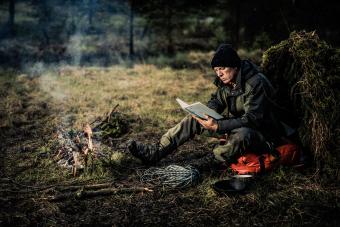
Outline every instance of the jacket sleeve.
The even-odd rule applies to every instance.
[[[207,106],[212,109],[216,111],[216,112],[220,114],[224,111],[225,107],[225,106],[221,100],[220,97],[219,93],[219,89],[217,89],[217,91],[215,93],[211,94],[211,98],[208,102]]]
[[[248,127],[256,129],[260,127],[263,122],[264,118],[264,114],[267,110],[268,103],[265,94],[264,88],[262,82],[260,82],[252,88],[252,89],[246,97],[244,104],[244,108],[245,112],[242,117],[229,119],[224,119],[217,121],[218,127],[217,133],[223,134],[228,132],[236,128],[244,127]]]

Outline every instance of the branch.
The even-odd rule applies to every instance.
[[[113,184],[111,183],[103,183],[101,184],[85,185],[75,185],[63,187],[56,187],[56,190],[61,191],[76,191],[82,189],[98,189],[112,187]]]
[[[42,198],[51,201],[58,201],[71,198],[73,197],[76,198],[86,198],[98,196],[102,196],[116,194],[123,193],[121,194],[128,193],[148,192],[153,192],[153,190],[148,188],[140,187],[134,187],[130,188],[106,188],[95,191],[89,191],[81,190],[77,192],[70,192],[44,198]]]
[[[119,105],[118,103],[107,115],[107,122],[109,122],[112,114],[112,112],[113,114]]]

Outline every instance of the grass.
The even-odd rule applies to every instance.
[[[321,166],[329,166],[334,169],[338,168],[337,160],[339,159],[338,145],[339,129],[338,119],[339,106],[338,102],[340,95],[337,84],[339,84],[339,57],[338,50],[332,47],[324,41],[320,39],[315,32],[303,32],[293,32],[288,39],[270,48],[264,53],[262,66],[266,75],[272,80],[277,89],[278,102],[287,109],[295,114],[290,120],[298,120],[295,127],[298,128],[299,133],[303,146],[311,150],[315,160],[320,168],[326,169]]]
[[[185,116],[176,103],[174,98],[179,97],[189,102],[199,101],[204,102],[209,99],[210,93],[214,91],[213,78],[199,70],[160,68],[150,65],[135,65],[131,67],[117,66],[103,68],[99,67],[73,67],[67,66],[55,68],[45,66],[34,76],[24,74],[14,71],[2,72],[0,78],[1,96],[0,111],[0,135],[2,143],[0,155],[1,160],[0,197],[0,225],[73,225],[92,224],[134,226],[148,225],[175,226],[187,225],[191,226],[306,225],[337,226],[339,206],[338,181],[334,180],[325,181],[316,177],[313,167],[300,172],[289,168],[279,168],[272,173],[258,178],[246,195],[220,196],[211,189],[210,185],[220,178],[220,172],[203,172],[201,183],[195,187],[182,190],[164,190],[158,189],[151,193],[118,194],[114,195],[82,199],[73,198],[66,200],[53,202],[42,199],[56,193],[55,187],[45,191],[40,188],[52,185],[75,185],[113,182],[118,185],[143,186],[135,172],[147,169],[121,150],[128,138],[137,138],[145,142],[157,140],[162,134]],[[54,132],[58,126],[80,130],[85,122],[89,122],[109,111],[118,103],[118,110],[131,118],[131,127],[129,133],[119,138],[112,148],[112,156],[110,162],[98,164],[94,172],[85,172],[76,177],[72,176],[69,170],[60,168],[53,159],[55,152],[53,144],[56,140]],[[210,151],[212,144],[204,137],[198,137],[182,146],[177,152],[163,161],[161,165],[173,163],[180,164]]]
[[[76,119],[72,122],[72,126],[79,128],[84,122],[89,122],[108,111],[117,104],[119,104],[119,110],[124,113],[128,113],[142,119],[149,119],[152,123],[157,124],[160,130],[167,128],[185,116],[184,112],[178,112],[178,106],[174,98],[181,97],[189,102],[197,100],[205,100],[209,95],[215,89],[213,84],[197,70],[181,70],[175,71],[169,68],[165,68],[160,70],[151,65],[137,65],[132,68],[128,68],[117,66],[110,68],[84,68],[68,67],[62,68],[54,72],[50,72],[44,75],[39,78],[40,87],[46,92],[50,94],[59,104],[64,116],[68,113]]]

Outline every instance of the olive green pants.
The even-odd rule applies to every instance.
[[[243,154],[247,150],[256,151],[260,151],[265,152],[269,148],[264,137],[260,132],[250,128],[245,127],[241,127],[230,131],[227,136],[227,140],[225,144],[221,145],[217,145],[213,150],[214,155],[217,160],[221,162],[232,162],[236,161],[239,156]],[[207,131],[202,128],[198,122],[189,115],[174,127],[168,130],[162,137],[160,141],[160,145],[168,150],[175,150],[176,148],[195,136],[203,133],[203,131]],[[210,136],[217,136],[217,133],[208,132]]]

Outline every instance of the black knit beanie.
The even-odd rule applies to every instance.
[[[217,67],[235,67],[240,68],[241,64],[241,60],[237,53],[232,47],[230,44],[221,44],[217,49],[213,57],[211,62],[211,66],[212,68]]]

